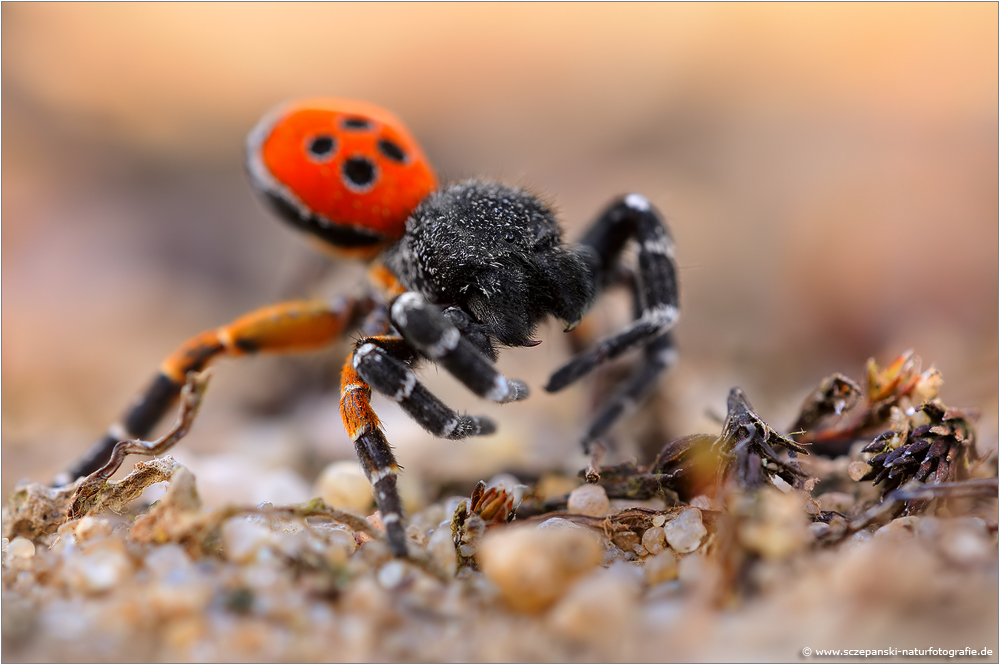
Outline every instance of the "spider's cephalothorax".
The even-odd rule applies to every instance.
[[[485,326],[500,344],[507,346],[530,346],[535,327],[549,314],[575,324],[593,301],[595,256],[584,248],[563,245],[561,229],[552,212],[540,199],[521,189],[486,181],[470,180],[435,191],[417,207],[408,220],[404,237],[386,250],[382,260],[406,288],[443,307],[457,306]]]
[[[432,169],[408,131],[388,112],[363,102],[329,99],[282,107],[263,119],[247,138],[247,168],[253,185],[285,220],[336,253],[374,261],[370,273],[374,289],[358,297],[283,303],[254,311],[222,327],[193,337],[165,359],[156,377],[118,423],[66,475],[69,479],[101,468],[119,439],[145,438],[180,393],[188,372],[199,371],[218,356],[311,349],[332,343],[346,331],[358,329],[361,333],[341,372],[340,408],[343,422],[372,486],[392,550],[401,557],[408,553],[396,480],[399,468],[370,403],[373,389],[397,403],[428,431],[440,437],[459,439],[496,431],[490,419],[457,413],[428,391],[413,373],[417,360],[426,359],[444,368],[478,396],[501,404],[527,398],[527,385],[503,376],[495,367],[499,346],[534,346],[533,331],[549,315],[575,326],[603,288],[624,281],[632,286],[636,317],[623,331],[601,340],[554,372],[544,389],[559,391],[603,362],[641,347],[644,361],[594,419],[582,438],[585,450],[645,395],[675,356],[671,332],[678,315],[673,242],[660,214],[639,194],[618,198],[602,213],[577,245],[564,243],[560,227],[548,204],[526,190],[484,180],[471,180],[439,188]],[[623,249],[630,240],[637,244],[638,270],[630,271],[619,265]]]

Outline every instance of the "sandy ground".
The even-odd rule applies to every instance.
[[[97,436],[149,378],[162,357],[188,336],[280,298],[357,289],[360,267],[318,259],[302,240],[272,220],[250,193],[242,172],[242,138],[263,112],[283,99],[319,94],[365,98],[390,108],[408,123],[445,180],[481,173],[532,186],[557,202],[570,238],[578,237],[600,207],[618,193],[641,191],[668,215],[677,244],[681,283],[680,364],[663,381],[650,407],[613,432],[613,460],[647,461],[671,436],[717,431],[729,388],[742,385],[766,421],[785,430],[808,391],[834,370],[859,378],[866,358],[887,362],[908,347],[942,371],[946,404],[980,409],[979,445],[995,449],[997,438],[997,13],[994,5],[481,5],[307,5],[3,5],[2,494],[9,498],[18,480],[47,481]],[[354,455],[337,417],[336,374],[347,344],[320,354],[221,363],[194,431],[171,454],[195,475],[206,511],[223,505],[294,504],[314,497],[321,469]],[[505,352],[500,367],[536,389],[528,402],[496,408],[476,402],[449,378],[428,367],[422,377],[453,406],[497,418],[498,436],[458,444],[428,437],[387,402],[375,402],[406,471],[402,480],[410,511],[417,514],[504,471],[528,480],[550,473],[572,478],[586,464],[576,439],[617,370],[553,397],[539,388],[569,353],[570,341],[553,325],[541,331],[542,346]],[[758,612],[712,615],[703,635],[734,634],[732,651],[683,651],[680,640],[703,614],[656,605],[656,630],[640,628],[633,642],[661,650],[629,652],[649,659],[740,658],[740,646],[771,639],[762,627],[771,602],[810,608],[808,585],[785,595],[766,593]],[[902,624],[890,610],[855,623],[849,589],[835,599],[835,625],[885,626],[893,635],[920,635],[926,624]],[[592,316],[593,335],[623,326],[629,313],[621,297],[609,297]],[[628,659],[612,651],[578,651],[494,652],[512,659]],[[508,636],[534,627],[504,613],[493,641],[506,648],[535,642]],[[371,633],[353,657],[403,658]],[[957,610],[926,621],[960,636],[969,616]],[[787,632],[805,635],[822,622],[803,610]],[[934,549],[922,576],[936,575],[953,561]],[[961,588],[997,580],[966,571]],[[222,659],[216,652],[178,651],[184,659]],[[648,580],[631,589],[650,607]],[[462,660],[428,650],[414,659]],[[135,658],[173,658],[158,647]],[[146,555],[131,553],[130,580]],[[371,594],[394,608],[391,590]],[[490,659],[488,651],[467,651],[468,659]],[[377,555],[362,570],[379,571]]]

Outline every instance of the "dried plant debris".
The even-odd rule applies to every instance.
[[[142,479],[133,480],[129,484],[111,483],[107,480],[120,468],[126,456],[132,454],[159,455],[165,453],[187,434],[198,412],[211,375],[211,369],[200,373],[190,372],[180,395],[180,411],[177,421],[164,436],[154,441],[128,440],[118,442],[113,449],[111,457],[105,465],[86,477],[78,485],[69,508],[69,515],[71,519],[80,517],[96,509],[100,509],[102,502],[112,501],[116,504],[110,508],[117,510],[139,496],[146,486],[167,479],[162,477],[142,485]],[[138,488],[138,493],[128,493],[134,488]],[[150,466],[150,472],[155,472]]]
[[[721,435],[691,435],[673,440],[666,445],[652,466],[653,471],[683,497],[688,498],[702,494],[714,495],[727,488],[750,489],[773,483],[773,478],[780,478],[789,485],[800,486],[807,475],[792,456],[797,454],[808,455],[809,451],[805,446],[779,434],[760,418],[741,389],[735,386],[730,392],[727,403],[728,411]],[[779,447],[787,452],[787,457],[778,453]]]
[[[968,477],[969,465],[978,459],[975,443],[975,433],[972,425],[975,415],[966,410],[945,407],[939,400],[932,400],[912,410],[912,415],[894,418],[894,427],[878,436],[861,451],[875,454],[868,462],[871,468],[860,480],[880,485],[883,497],[910,479],[933,484],[948,483]],[[909,514],[922,504],[908,502],[905,509]]]
[[[820,424],[832,416],[838,417],[855,406],[863,393],[857,383],[840,373],[836,373],[824,379],[816,389],[807,397],[802,406],[799,416],[791,428],[793,432],[806,432],[818,429]]]
[[[743,391],[733,387],[728,398],[728,413],[722,434],[715,445],[721,453],[724,461],[720,468],[720,485],[732,480],[741,488],[752,488],[761,486],[778,476],[790,485],[800,484],[806,475],[794,461],[783,459],[774,448],[781,447],[792,453],[808,455],[809,451],[797,442],[780,435],[762,420],[753,409]]]
[[[487,488],[485,481],[479,481],[475,487],[469,500],[460,502],[455,510],[450,523],[451,532],[456,551],[459,568],[470,568],[478,570],[478,564],[474,556],[489,525],[510,522],[514,516],[513,496],[506,488],[494,486]]]
[[[942,382],[940,372],[933,368],[921,372],[921,359],[908,349],[884,368],[880,368],[874,359],[869,359],[866,366],[866,385],[863,398],[857,397],[858,387],[854,382],[839,373],[825,379],[805,401],[793,428],[795,440],[811,442],[813,453],[833,457],[846,454],[854,442],[878,434],[888,426],[893,407],[905,410],[936,398]]]
[[[997,648],[997,480],[976,456],[975,417],[936,400],[940,376],[919,372],[919,362],[907,355],[883,371],[871,364],[865,394],[844,376],[830,377],[808,400],[795,427],[821,434],[836,431],[854,442],[852,457],[799,457],[814,448],[781,435],[760,418],[740,389],[732,389],[722,433],[684,436],[667,443],[651,466],[628,462],[602,468],[597,457],[575,478],[552,472],[524,485],[516,477],[477,483],[467,497],[450,497],[409,515],[409,560],[392,558],[377,513],[364,517],[315,501],[287,506],[231,506],[210,510],[200,503],[195,475],[169,456],[139,463],[123,480],[111,483],[109,470],[132,452],[162,451],[162,443],[123,445],[108,468],[66,487],[22,486],[5,507],[2,563],[4,648],[9,660],[38,661],[100,660],[105,661],[505,661],[560,662],[790,660],[811,648],[884,647],[885,643]],[[164,438],[179,438],[190,425],[202,395],[193,382],[177,427]],[[167,481],[168,491],[151,506],[135,500],[150,483]]]

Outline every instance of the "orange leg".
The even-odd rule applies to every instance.
[[[178,397],[189,372],[202,370],[219,356],[239,356],[260,352],[282,353],[318,349],[335,341],[347,327],[369,312],[375,304],[370,300],[339,299],[330,303],[322,301],[296,301],[277,304],[251,312],[222,327],[204,332],[188,340],[164,360],[157,375],[126,413],[121,423],[113,424],[103,438],[65,474],[57,478],[57,485],[99,469],[108,459],[115,444],[124,439],[144,439]]]
[[[407,556],[406,541],[401,503],[396,486],[399,466],[382,431],[379,419],[370,404],[372,389],[358,373],[354,365],[354,350],[348,355],[341,372],[341,391],[340,410],[345,429],[355,444],[356,452],[373,490],[390,546],[396,556]],[[378,335],[365,339],[388,345],[403,345],[401,338]]]

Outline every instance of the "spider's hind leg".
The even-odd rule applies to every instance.
[[[598,341],[594,347],[577,355],[554,373],[545,388],[549,392],[556,392],[574,382],[601,364],[637,347],[644,346],[644,361],[606,407],[598,414],[583,439],[584,449],[589,450],[591,442],[605,433],[619,418],[644,397],[662,371],[674,363],[676,356],[671,330],[678,317],[678,293],[673,240],[660,213],[642,195],[630,194],[616,201],[605,210],[581,241],[581,245],[590,248],[595,259],[594,279],[598,289],[606,288],[620,275],[619,260],[626,243],[632,238],[638,243],[638,273],[634,295],[637,317],[623,331]]]
[[[253,311],[219,328],[206,331],[189,339],[166,358],[152,381],[129,408],[120,423],[113,424],[85,455],[54,480],[54,485],[62,485],[100,469],[110,458],[118,441],[149,438],[149,434],[181,394],[188,372],[200,372],[219,357],[237,357],[260,352],[280,353],[318,349],[333,343],[352,322],[371,311],[374,305],[370,298],[339,298],[333,301],[292,301],[276,304]]]

